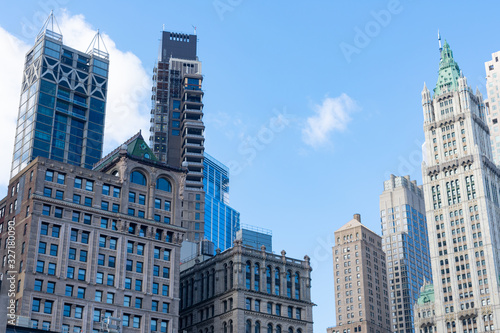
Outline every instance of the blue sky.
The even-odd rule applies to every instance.
[[[148,135],[150,96],[149,78],[156,59],[160,34],[163,23],[166,30],[191,33],[196,25],[199,39],[198,55],[203,64],[205,98],[206,152],[232,167],[230,200],[233,207],[241,212],[242,222],[273,230],[274,250],[301,259],[307,253],[313,261],[312,299],[317,305],[314,309],[315,331],[320,332],[335,324],[332,257],[333,232],[359,212],[362,216],[362,222],[376,232],[380,232],[378,201],[384,181],[390,173],[409,176],[421,183],[421,146],[423,142],[421,91],[425,80],[430,89],[435,87],[439,60],[437,30],[448,41],[470,86],[479,88],[485,95],[484,62],[491,59],[491,53],[499,50],[498,18],[499,4],[493,0],[474,3],[463,1],[258,1],[236,0],[182,1],[112,1],[26,0],[3,4],[0,14],[0,74],[0,91],[6,87],[10,93],[1,95],[0,113],[5,120],[0,130],[4,142],[12,142],[13,134],[7,125],[16,118],[24,52],[34,41],[34,36],[52,8],[68,30],[62,32],[67,43],[78,34],[69,27],[83,27],[90,31],[99,28],[107,37],[111,55],[110,89],[113,84],[120,88],[108,105],[109,109],[105,153],[141,128]],[[11,160],[12,145],[6,143],[1,151],[4,158],[1,166],[4,188]],[[128,107],[119,109],[120,101]]]

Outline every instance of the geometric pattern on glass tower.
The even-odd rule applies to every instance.
[[[500,171],[492,161],[490,135],[485,116],[485,106],[480,92],[473,93],[454,58],[449,44],[445,41],[440,51],[439,76],[433,97],[425,85],[422,94],[425,139],[424,160],[422,166],[422,174],[428,229],[433,280],[431,284],[423,286],[415,311],[415,329],[422,333],[433,332],[476,332],[497,331],[500,326],[499,272],[500,227],[499,184]]]
[[[94,164],[98,162],[102,155],[103,138],[109,57],[108,53],[99,49],[99,45],[105,47],[98,32],[86,53],[70,48],[63,44],[62,35],[54,31],[55,18],[51,14],[37,37],[35,45],[26,55],[18,119],[12,163],[11,178],[38,156],[91,169]]]

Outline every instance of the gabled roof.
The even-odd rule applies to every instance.
[[[122,144],[122,145],[115,149],[94,165],[94,170],[100,170],[105,168],[109,164],[114,161],[119,154],[121,149],[126,149],[128,156],[132,158],[141,160],[149,162],[159,162],[158,158],[155,155],[151,149],[147,144],[143,138],[141,132],[139,132]]]

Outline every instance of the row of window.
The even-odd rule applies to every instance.
[[[255,299],[252,303],[252,298],[246,298],[245,306],[246,310],[252,310],[257,312],[261,312],[261,300]],[[282,316],[282,304],[274,304],[274,314],[273,311],[273,302],[267,302],[267,314],[273,314],[278,316]],[[288,318],[294,318],[294,306],[287,306],[287,314]],[[295,308],[295,319],[301,320],[301,308]],[[228,311],[227,305],[228,307],[228,301],[223,301],[224,312]],[[229,301],[230,311],[232,308],[232,298]]]

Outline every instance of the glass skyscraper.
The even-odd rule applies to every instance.
[[[63,45],[63,35],[54,31],[55,19],[51,14],[38,36],[34,47],[29,50],[26,56],[22,84],[20,104],[11,171],[11,178],[38,156],[41,156],[90,169],[102,157],[102,152],[109,59],[108,53],[92,46],[102,43],[91,43],[87,54]],[[97,34],[93,41],[97,42],[101,35]]]
[[[240,227],[240,214],[228,205],[229,197],[229,168],[205,152],[204,157],[204,173],[203,182],[205,193],[205,214],[204,237],[214,243],[215,248],[219,248],[223,251],[233,246],[233,243],[236,237],[236,232]]]
[[[380,196],[381,225],[382,235],[382,248],[386,254],[389,292],[390,296],[391,326],[393,333],[414,333],[413,317],[414,313],[414,305],[418,299],[421,286],[432,279],[431,272],[427,227],[423,192],[421,186],[417,186],[415,180],[411,181],[409,176],[404,177],[391,175],[389,179],[384,182],[384,190]]]

